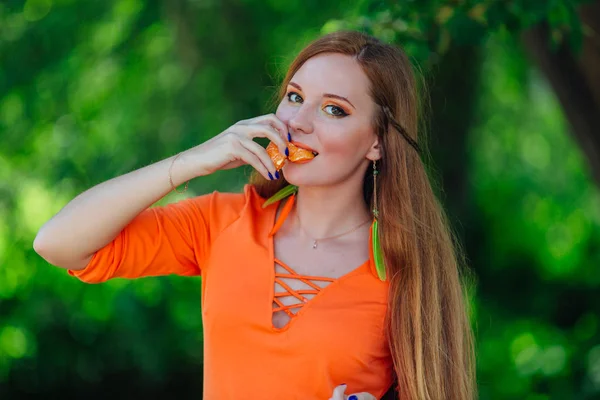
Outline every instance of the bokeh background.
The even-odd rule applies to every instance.
[[[169,156],[207,140],[239,120],[275,111],[268,104],[282,73],[298,50],[319,34],[345,28],[362,30],[405,49],[425,79],[431,101],[423,120],[431,153],[431,177],[463,243],[478,284],[473,301],[478,353],[478,381],[481,399],[600,399],[600,69],[600,3],[570,0],[338,1],[292,0],[29,0],[0,2],[0,398],[124,398],[128,396],[199,398],[202,390],[202,325],[199,307],[200,278],[166,277],[85,285],[42,260],[31,247],[39,227],[78,193],[98,183]],[[249,175],[249,169],[236,169],[193,180],[186,197],[217,190],[239,191]],[[183,197],[172,193],[160,203],[176,201]]]

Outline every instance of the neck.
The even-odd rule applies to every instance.
[[[304,231],[314,239],[325,238],[345,232],[363,223],[371,218],[368,208],[364,201],[362,179],[358,180],[346,180],[336,185],[324,186],[300,186],[298,190],[295,211]]]

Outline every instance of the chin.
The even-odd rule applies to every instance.
[[[309,186],[321,184],[325,176],[321,173],[309,163],[301,164],[287,163],[282,170],[283,174],[287,182],[296,186]]]

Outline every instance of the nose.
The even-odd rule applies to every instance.
[[[314,128],[313,125],[313,114],[312,109],[309,105],[305,104],[299,107],[294,115],[292,115],[288,122],[288,126],[290,127],[293,132],[301,132],[307,134],[312,133]]]

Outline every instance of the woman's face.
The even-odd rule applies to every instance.
[[[380,158],[377,141],[372,124],[376,106],[369,94],[370,82],[357,62],[350,56],[334,53],[326,53],[314,57],[306,61],[293,77],[288,85],[286,94],[277,108],[276,116],[288,126],[293,141],[300,146],[317,152],[318,156],[309,162],[301,164],[287,162],[283,170],[286,180],[294,185],[331,185],[345,180],[356,174],[360,174],[361,182],[366,167],[360,168],[371,160]]]

